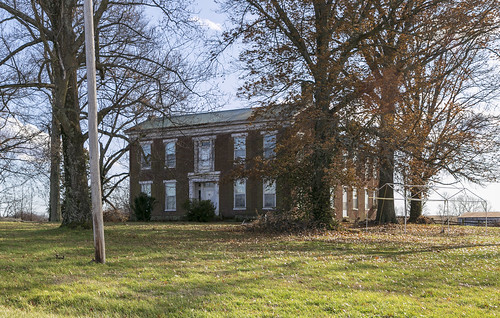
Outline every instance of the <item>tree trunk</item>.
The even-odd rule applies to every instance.
[[[383,149],[384,154],[381,156],[379,172],[379,183],[377,213],[376,219],[378,223],[382,224],[391,223],[397,223],[394,204],[394,191],[392,186],[394,181],[394,151],[388,147],[387,149]]]
[[[63,157],[64,163],[64,196],[62,208],[62,226],[91,228],[92,224],[91,205],[86,165],[87,157],[84,148],[85,139],[80,126],[80,107],[78,95],[77,71],[80,66],[77,59],[78,47],[73,26],[73,13],[75,2],[47,2],[53,28],[58,30],[57,38],[54,42],[53,57],[52,65],[54,65],[53,74],[53,80],[55,85],[54,94],[54,110],[61,127]]]
[[[325,148],[328,140],[335,137],[337,123],[334,117],[330,115],[329,110],[330,102],[328,88],[325,87],[326,79],[320,76],[316,81],[316,90],[314,94],[314,99],[316,104],[316,108],[320,111],[320,115],[316,120],[314,128],[315,132],[315,144],[311,158],[312,168],[310,196],[312,208],[311,210],[314,220],[326,226],[331,225],[333,221],[333,213],[330,202],[331,191],[330,190],[331,184],[326,178],[326,170],[330,167],[332,155],[335,150]]]
[[[421,199],[422,199],[422,193],[420,189],[416,188],[411,188],[410,190],[410,194],[412,199],[410,203],[410,216],[408,221],[412,223],[416,222],[416,221],[422,214],[423,207]]]
[[[51,168],[50,169],[50,177],[49,214],[49,222],[61,222],[62,218],[61,212],[60,189],[60,181],[61,149],[61,135],[60,126],[58,121],[53,111],[52,117],[51,132],[50,155]]]
[[[391,80],[394,79],[394,74],[389,70],[384,70],[383,80],[387,84],[382,87],[382,111],[380,125],[379,160],[379,183],[377,215],[377,220],[379,224],[393,223],[397,223],[394,202],[394,191],[393,187],[394,179],[394,175],[395,153],[393,144],[396,139],[393,128],[394,124],[395,104],[395,96],[397,88]]]
[[[92,218],[90,197],[87,173],[87,156],[84,147],[85,140],[80,127],[80,110],[78,100],[78,96],[76,76],[76,67],[70,76],[68,89],[64,106],[64,112],[66,121],[62,126],[64,166],[65,192],[63,207],[63,225],[71,227],[82,226],[80,227],[90,228],[92,224]]]
[[[325,170],[329,165],[328,155],[322,147],[322,144],[317,145],[311,158],[313,166],[310,198],[311,198],[312,209],[311,210],[314,220],[322,224],[327,225],[332,224],[332,213],[330,205],[330,184],[325,179]]]
[[[393,187],[394,179],[395,155],[394,144],[398,141],[397,133],[394,129],[394,127],[397,99],[399,92],[398,88],[399,76],[394,63],[394,52],[390,49],[384,50],[387,63],[381,69],[381,75],[380,79],[381,85],[380,89],[381,93],[380,107],[381,113],[380,121],[379,164],[379,185],[377,219],[379,224],[393,223],[397,222],[394,203],[394,191]]]

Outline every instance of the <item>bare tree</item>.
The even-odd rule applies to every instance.
[[[0,4],[1,39],[5,45],[0,54],[0,69],[3,71],[0,92],[5,99],[25,93],[29,90],[38,90],[46,92],[45,109],[33,108],[36,112],[53,113],[52,144],[53,173],[52,178],[52,207],[57,211],[55,204],[58,198],[56,177],[59,131],[62,138],[62,155],[64,182],[64,196],[62,208],[63,226],[90,225],[90,205],[84,143],[87,137],[82,120],[86,118],[86,94],[83,83],[85,78],[82,68],[85,59],[83,47],[83,22],[81,1],[74,0],[61,2],[25,0],[21,1],[5,1]],[[102,147],[102,171],[106,175],[126,150],[112,146],[112,139],[118,136],[122,139],[126,138],[120,130],[136,121],[141,114],[156,112],[167,114],[173,110],[172,105],[183,107],[182,103],[192,92],[193,87],[206,73],[196,69],[187,69],[188,62],[177,53],[177,48],[166,40],[165,31],[175,29],[185,31],[179,24],[188,25],[191,20],[183,2],[168,3],[153,1],[125,1],[111,2],[104,0],[95,3],[96,55],[100,94],[98,98],[100,103],[99,117]],[[154,10],[165,18],[155,26],[146,17],[146,10]],[[171,36],[179,41],[183,34],[179,32]],[[111,180],[107,175],[102,178],[106,181]]]

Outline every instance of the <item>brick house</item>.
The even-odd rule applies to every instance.
[[[157,202],[152,213],[152,220],[181,220],[185,215],[182,205],[188,199],[212,200],[216,208],[216,214],[221,217],[241,219],[255,216],[257,212],[261,213],[276,208],[285,197],[277,193],[276,181],[251,178],[229,181],[224,178],[233,170],[236,162],[244,161],[259,155],[267,158],[273,155],[276,142],[280,135],[280,131],[271,129],[269,120],[252,117],[253,109],[238,109],[216,112],[182,115],[169,118],[157,118],[148,120],[128,130],[131,141],[130,148],[130,194],[131,202],[141,191],[155,197]],[[334,202],[338,218],[361,219],[369,212],[371,218],[374,214],[373,191],[366,188],[336,187]],[[366,186],[375,184],[372,179]]]

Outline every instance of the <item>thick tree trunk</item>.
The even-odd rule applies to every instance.
[[[332,223],[332,212],[330,204],[330,185],[325,178],[325,170],[329,165],[328,155],[322,147],[322,145],[317,145],[311,158],[313,166],[311,185],[311,191],[310,195],[312,207],[311,212],[314,220],[321,223],[321,224],[328,225]]]
[[[91,228],[92,224],[90,197],[86,165],[87,157],[84,148],[85,139],[80,126],[80,107],[78,95],[77,72],[79,65],[77,58],[78,48],[73,26],[73,12],[76,2],[47,2],[47,12],[51,12],[50,17],[54,29],[58,29],[57,38],[54,42],[53,57],[53,80],[55,85],[54,94],[54,110],[61,127],[63,157],[64,161],[64,197],[62,207],[62,226]]]
[[[393,51],[388,49],[385,53],[388,63],[380,69],[382,73],[380,78],[381,88],[380,86],[381,94],[380,106],[381,114],[380,120],[379,165],[379,185],[377,219],[379,224],[393,223],[397,222],[394,203],[394,191],[393,187],[394,179],[395,155],[394,145],[397,141],[398,137],[394,127],[397,99],[399,95],[398,85],[399,79],[398,73],[394,65]]]
[[[416,188],[412,188],[411,190],[410,188],[410,194],[412,199],[410,202],[410,211],[409,222],[413,223],[417,221],[418,217],[420,217],[422,214],[423,207],[421,199],[422,199],[422,194],[420,189]]]
[[[50,210],[49,215],[49,222],[61,222],[62,218],[61,211],[60,188],[60,181],[61,149],[61,134],[59,122],[53,112],[52,116],[51,131],[50,156],[51,167],[50,172],[50,184],[49,207]]]
[[[330,200],[331,191],[330,190],[331,184],[326,178],[326,170],[330,168],[331,160],[334,150],[326,148],[327,141],[335,137],[337,123],[335,119],[329,112],[329,107],[330,103],[328,89],[325,87],[326,79],[320,77],[316,83],[317,86],[314,95],[316,106],[320,113],[316,120],[314,128],[315,132],[315,143],[311,159],[312,167],[310,185],[311,212],[315,221],[327,226],[332,224],[334,220]]]
[[[377,214],[376,219],[378,223],[382,224],[391,223],[397,223],[394,204],[394,191],[392,186],[394,181],[394,151],[389,148],[387,149],[383,149],[383,155],[381,155],[379,174],[379,187],[377,205]]]
[[[394,203],[394,191],[393,187],[394,179],[395,153],[394,148],[394,144],[397,138],[394,131],[395,98],[397,91],[396,78],[392,70],[385,69],[382,77],[385,84],[382,86],[381,115],[380,127],[379,158],[379,183],[377,216],[376,218],[379,224],[393,223],[397,222]]]
[[[90,197],[87,173],[87,156],[84,147],[85,140],[80,127],[80,111],[79,107],[76,77],[76,68],[70,78],[64,109],[65,118],[66,122],[62,126],[64,169],[65,193],[62,212],[63,216],[63,225],[71,227],[81,226],[90,228],[92,224],[92,218]]]

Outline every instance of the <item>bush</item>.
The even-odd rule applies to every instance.
[[[110,208],[104,211],[103,212],[103,221],[106,222],[124,222],[128,221],[129,217],[129,214],[119,209]]]
[[[415,223],[418,224],[433,224],[434,222],[434,220],[430,218],[423,215],[421,215],[416,219]]]
[[[187,211],[187,217],[188,221],[203,222],[209,222],[215,218],[215,207],[213,203],[209,200],[187,200],[183,206]]]
[[[23,221],[40,222],[44,222],[48,221],[48,219],[46,215],[39,215],[35,213],[28,213],[16,212],[12,217],[16,219],[19,219]]]
[[[300,234],[320,232],[327,230],[334,230],[338,229],[340,225],[336,219],[332,218],[329,224],[326,225],[315,220],[300,209],[293,209],[290,211],[271,211],[257,217],[257,219],[251,223],[247,225],[247,229],[251,231],[273,233],[279,233]]]
[[[132,207],[131,207],[134,213],[135,217],[137,221],[150,221],[151,217],[151,213],[156,199],[146,194],[141,192],[134,200]]]

